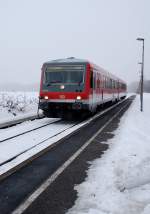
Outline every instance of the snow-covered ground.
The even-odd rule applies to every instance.
[[[37,112],[38,96],[38,92],[0,92],[0,121],[1,123],[4,121],[16,119],[19,117],[19,118],[22,116],[28,116],[36,113]]]
[[[64,123],[63,121],[57,124],[51,124],[33,132],[28,133],[22,136],[18,136],[17,138],[6,141],[0,143],[0,176],[7,172],[21,163],[32,157],[36,154],[42,151],[46,148],[50,146],[61,139],[77,129],[84,125],[84,123],[76,125],[72,122]],[[30,128],[34,128],[39,126],[40,125],[45,125],[48,123],[52,123],[55,121],[60,120],[57,118],[45,118],[40,120],[38,120],[25,122],[14,127],[7,128],[9,129],[7,130],[2,130],[1,135],[2,133],[2,140],[5,136],[10,137],[14,132],[14,134],[21,133],[23,130],[26,131]],[[21,154],[19,156],[5,164],[3,163],[14,157],[19,154]]]
[[[68,214],[139,214],[150,214],[150,115],[150,94],[144,94],[144,113],[139,111],[140,102],[139,104],[139,97],[138,95],[130,108],[121,119],[119,128],[115,132],[115,137],[107,142],[110,146],[110,147],[101,158],[92,162],[85,182],[75,187],[78,193],[78,198],[76,201],[74,206],[69,210]]]
[[[97,114],[93,117],[89,119],[78,124],[77,120],[73,122],[62,121],[58,118],[44,118],[40,120],[28,121],[22,123],[15,126],[0,130],[0,176],[21,163],[32,157],[46,148],[50,146],[71,133],[85,125],[85,124],[90,123],[93,118],[95,118],[114,107],[115,106],[111,106],[109,109],[105,109],[105,110]],[[21,134],[21,133],[29,131],[30,129],[34,129],[42,126],[42,128],[33,131],[17,137],[12,139],[7,139],[6,141],[2,142],[4,139],[9,138],[15,135]],[[58,124],[51,124],[56,121],[57,121],[60,120]],[[50,125],[46,126],[44,126],[48,124]],[[114,104],[117,105],[119,104]]]
[[[5,162],[12,158],[21,153],[21,154],[33,149],[34,148],[38,147],[38,145],[43,145],[45,141],[49,140],[49,139],[65,130],[74,125],[75,124],[70,122],[66,123],[60,121],[60,123],[56,124],[53,122],[60,120],[55,118],[54,119],[50,118],[43,118],[45,119],[26,122],[25,122],[14,127],[0,131],[1,137],[0,135],[0,165],[4,162]],[[39,126],[43,126],[42,128],[33,131],[17,137],[3,142],[1,142],[4,139],[13,135],[12,133],[16,134],[21,133],[25,131],[39,127]],[[16,132],[16,130],[18,126],[18,130]],[[48,126],[44,126],[45,125],[46,125],[49,124]],[[0,166],[0,170],[1,172],[1,168]]]

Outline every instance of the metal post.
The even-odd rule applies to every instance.
[[[143,45],[142,58],[142,65],[141,78],[141,113],[143,110],[143,95],[144,81],[144,39],[141,41],[143,41]]]
[[[141,80],[140,95],[140,100],[141,104],[140,109],[142,113],[143,111],[143,94],[144,80],[144,38],[137,38],[138,41],[142,41],[143,46],[142,47],[142,63],[140,63],[141,65]]]

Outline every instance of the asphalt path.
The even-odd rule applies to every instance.
[[[24,213],[49,214],[61,214],[65,213],[68,209],[72,207],[77,197],[77,193],[74,189],[74,185],[81,183],[86,177],[86,172],[90,163],[88,162],[100,157],[103,153],[109,147],[108,144],[103,143],[114,136],[112,133],[118,126],[121,117],[124,113],[129,107],[133,100],[133,97],[128,99],[114,109],[111,110],[107,113],[91,122],[88,126],[82,128],[53,148],[40,157],[36,159],[31,163],[13,174],[4,180],[0,182],[0,214],[12,213],[12,212],[51,175],[67,160],[81,147],[92,137],[98,130],[106,124],[108,120],[112,117],[125,105],[127,106],[122,109],[115,119],[103,130],[101,134],[97,136],[89,146],[73,161],[49,187],[26,209]]]

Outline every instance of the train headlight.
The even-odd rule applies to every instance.
[[[60,88],[61,89],[63,90],[65,87],[64,85],[61,85]]]
[[[77,96],[76,98],[77,100],[81,100],[82,99],[81,96]]]
[[[48,100],[48,96],[44,96],[44,99],[47,100]]]

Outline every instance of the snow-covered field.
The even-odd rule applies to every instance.
[[[150,119],[149,115],[150,109],[150,94],[144,94],[144,112],[140,112],[139,96],[138,95],[130,108],[121,119],[119,128],[115,132],[115,137],[105,143],[109,143],[110,147],[101,158],[92,162],[85,182],[75,187],[78,192],[78,198],[74,206],[69,210],[68,214],[143,214],[150,214]],[[0,92],[0,121],[7,118],[11,119],[21,115],[25,115],[37,111],[38,93],[14,93]],[[14,165],[23,160],[23,156],[8,166],[1,166],[0,172],[6,171]],[[16,126],[9,129],[10,133],[6,130],[1,131],[1,138],[5,135],[11,134],[15,132]],[[45,142],[46,145],[39,145],[40,149],[54,142]],[[25,155],[24,159],[33,154],[30,153]],[[22,126],[26,125],[26,122],[22,125],[18,125],[22,131]],[[1,161],[4,161],[3,157],[9,157],[3,154]],[[17,142],[12,141],[12,145]],[[35,152],[37,152],[37,148],[35,148]],[[6,141],[4,146],[7,146]],[[11,153],[8,149],[5,150]],[[52,141],[58,140],[57,138]],[[37,121],[33,122],[37,124]],[[28,143],[28,140],[24,141]],[[13,149],[9,150],[13,152]],[[44,123],[48,121],[43,121]]]
[[[110,146],[110,149],[105,152],[101,159],[98,159],[92,162],[85,182],[75,187],[78,193],[78,198],[73,208],[69,210],[68,214],[139,214],[150,214],[150,115],[150,94],[144,94],[144,111],[142,114],[139,110],[139,97],[138,95],[130,108],[121,119],[120,126],[115,132],[115,137],[107,142]]]
[[[4,122],[3,121],[16,119],[18,117],[27,115],[25,116],[27,116],[31,114],[35,114],[37,112],[38,96],[38,92],[0,92],[0,122]]]

